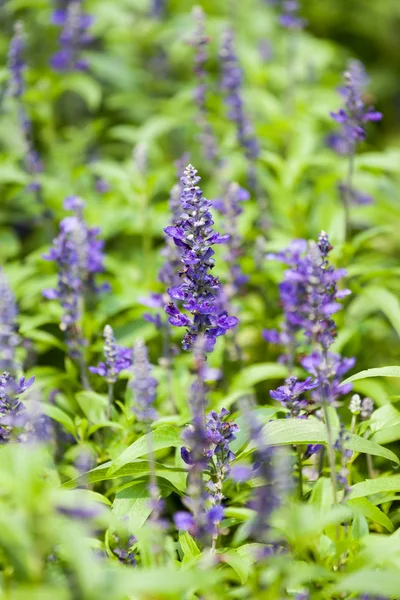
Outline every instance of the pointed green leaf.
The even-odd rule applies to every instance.
[[[154,452],[163,449],[173,447],[179,447],[182,445],[182,441],[179,430],[171,425],[164,425],[141,437],[124,451],[121,455],[112,461],[112,464],[109,470],[110,475],[128,463],[132,462],[136,459],[148,454],[151,447]]]
[[[342,382],[341,385],[343,385],[357,380],[378,377],[391,377],[400,378],[400,366],[386,366],[388,367],[374,368],[365,370],[353,375]]]
[[[350,488],[350,499],[359,498],[374,494],[392,492],[400,492],[400,475],[393,475],[395,476],[382,477],[375,479],[368,479],[363,482],[355,484]]]

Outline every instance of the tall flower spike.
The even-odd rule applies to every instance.
[[[192,44],[196,50],[194,71],[198,84],[196,88],[194,96],[198,109],[201,132],[199,138],[202,144],[204,155],[207,160],[214,162],[217,158],[216,140],[209,122],[209,117],[206,98],[208,87],[206,82],[207,76],[205,67],[207,60],[207,46],[209,42],[209,38],[205,33],[205,19],[203,9],[199,6],[193,7],[193,17],[195,21],[196,27]]]
[[[331,117],[342,126],[339,136],[336,140],[340,139],[345,154],[353,153],[360,142],[365,140],[366,136],[365,124],[370,121],[380,121],[382,118],[382,113],[378,112],[372,107],[366,107],[363,99],[363,95],[368,82],[368,78],[363,65],[360,61],[352,60],[344,74],[344,87],[340,88],[340,93],[344,100],[344,107],[337,112],[332,112]]]
[[[52,58],[50,62],[54,70],[62,72],[71,71],[85,71],[88,67],[88,63],[81,55],[81,50],[92,41],[92,37],[87,31],[93,22],[92,16],[83,12],[81,0],[70,0],[65,7],[57,10],[53,12],[52,19],[53,24],[62,27],[62,31],[60,35],[60,44],[61,48]]]
[[[211,275],[210,271],[214,266],[214,254],[213,245],[227,241],[228,236],[221,236],[211,228],[214,223],[209,209],[212,203],[204,198],[201,190],[197,184],[200,180],[194,167],[189,165],[185,170],[182,180],[184,186],[181,196],[182,214],[175,224],[164,229],[165,233],[173,239],[176,245],[182,249],[182,258],[183,268],[179,273],[181,277],[181,283],[168,289],[169,294],[172,300],[182,302],[183,308],[190,313],[191,317],[180,311],[174,303],[170,302],[165,308],[170,324],[179,327],[186,327],[187,331],[182,344],[185,350],[191,350],[197,338],[202,333],[205,337],[205,350],[208,352],[213,350],[217,337],[225,334],[227,330],[236,326],[238,319],[229,315],[220,309],[218,299],[220,291],[220,284],[219,279]]]
[[[96,275],[104,270],[103,262],[104,258],[103,251],[104,242],[97,237],[100,230],[96,228],[88,228],[83,218],[82,212],[84,205],[83,200],[75,196],[71,196],[64,201],[64,208],[73,211],[75,215],[64,218],[60,224],[60,234],[55,238],[48,254],[44,256],[45,260],[53,261],[57,264],[58,272],[58,283],[56,289],[44,290],[43,295],[49,299],[58,299],[64,311],[60,327],[65,333],[71,357],[82,358],[82,347],[85,343],[80,326],[82,306],[85,297],[95,294],[108,288],[107,284],[99,287],[96,283]]]
[[[147,348],[145,344],[142,340],[138,340],[134,345],[133,354],[133,377],[130,382],[130,387],[134,390],[135,400],[133,410],[138,420],[148,422],[153,421],[157,418],[157,414],[153,405],[156,399],[158,382],[152,375],[152,368],[149,362]]]
[[[35,192],[40,200],[40,194],[41,186],[36,176],[43,171],[43,165],[39,154],[35,148],[33,138],[32,123],[25,109],[22,99],[25,89],[24,73],[25,69],[25,62],[24,58],[25,44],[23,28],[21,22],[15,23],[15,30],[14,35],[10,43],[8,58],[8,64],[10,77],[8,93],[18,101],[18,117],[20,130],[23,138],[25,149],[25,157],[24,155],[25,168],[30,177],[29,190]]]
[[[368,195],[355,189],[353,185],[354,167],[354,158],[358,146],[366,137],[365,125],[370,121],[378,121],[382,120],[382,114],[371,107],[366,107],[362,96],[368,83],[368,78],[362,63],[356,60],[351,60],[344,75],[345,85],[339,90],[344,100],[344,106],[337,113],[332,112],[331,116],[341,127],[339,133],[331,134],[328,138],[329,145],[338,153],[348,156],[348,168],[346,182],[339,182],[338,189],[344,206],[346,219],[346,231],[349,227],[349,207],[354,204],[369,204],[374,200]]]
[[[18,314],[17,308],[14,297],[2,270],[0,270],[0,371],[7,371],[15,375],[17,371],[17,366],[15,353],[20,340],[17,331],[16,319]]]
[[[298,0],[283,0],[282,5],[282,12],[280,16],[280,23],[284,28],[289,29],[302,29],[305,24],[305,20],[299,16],[299,12],[300,8]]]
[[[258,158],[260,151],[259,145],[254,133],[253,127],[249,119],[245,113],[242,95],[242,71],[235,51],[234,42],[234,35],[232,29],[227,29],[224,35],[220,52],[220,56],[222,65],[222,78],[221,85],[226,94],[225,101],[228,108],[228,117],[236,124],[237,139],[239,146],[242,147],[248,160],[252,163]],[[250,174],[252,180],[254,180],[253,165]]]

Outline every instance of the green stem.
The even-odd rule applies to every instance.
[[[303,468],[302,457],[302,453],[300,445],[297,445],[298,468],[298,487],[299,497],[301,501],[303,497]]]
[[[113,402],[114,396],[114,383],[110,382],[108,382],[108,400],[107,413],[107,417],[108,421],[110,419]]]
[[[344,193],[343,200],[345,215],[345,241],[347,240],[348,234],[350,230],[350,210],[352,191],[353,178],[354,172],[354,167],[355,149],[353,144],[349,156],[347,176],[345,185],[345,189]]]
[[[336,466],[335,453],[332,432],[331,426],[329,418],[328,406],[325,400],[322,405],[324,417],[327,433],[327,445],[330,470],[332,486],[332,493],[333,503],[337,505],[337,489],[336,470]]]

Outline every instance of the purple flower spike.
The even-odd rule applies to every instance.
[[[196,50],[194,71],[198,84],[195,90],[194,97],[198,110],[201,133],[199,136],[202,145],[205,158],[210,161],[217,161],[217,154],[216,141],[210,124],[206,98],[208,89],[206,68],[207,58],[207,47],[209,39],[205,32],[205,19],[203,9],[199,6],[193,7],[193,17],[195,21],[196,27],[193,38],[192,44]]]
[[[100,376],[105,378],[108,383],[112,384],[116,382],[121,371],[130,368],[132,364],[132,349],[117,345],[112,327],[110,325],[106,325],[104,329],[104,354],[106,361],[105,363],[101,362],[97,367],[89,367],[90,372],[97,374]]]
[[[79,198],[74,196],[66,199],[64,206],[73,210],[75,214],[64,218],[60,224],[60,234],[54,239],[53,244],[47,255],[43,256],[45,260],[54,261],[58,268],[58,283],[56,289],[44,290],[43,295],[49,299],[58,299],[64,311],[61,321],[60,328],[65,332],[71,357],[81,357],[82,347],[85,343],[80,331],[80,310],[81,300],[109,288],[105,285],[99,287],[96,282],[96,275],[104,271],[103,261],[104,257],[103,250],[104,242],[97,237],[99,232],[99,228],[88,228],[83,218],[82,210],[85,203]]]
[[[382,118],[382,114],[371,107],[366,107],[362,96],[368,83],[368,79],[364,67],[360,61],[351,60],[347,70],[344,74],[345,83],[344,87],[339,90],[344,99],[345,105],[336,112],[332,112],[331,116],[335,121],[341,125],[340,133],[330,138],[330,145],[336,150],[343,154],[353,154],[358,144],[366,139],[366,135],[365,124],[370,121],[380,121]]]
[[[232,301],[241,292],[241,288],[246,284],[249,278],[242,271],[239,260],[243,253],[242,246],[242,241],[238,227],[238,217],[242,214],[243,210],[242,203],[250,200],[250,195],[248,191],[241,187],[237,183],[233,183],[228,186],[222,199],[217,199],[213,204],[216,209],[224,216],[224,222],[225,230],[229,236],[226,244],[228,250],[224,258],[227,262],[230,276],[228,282],[221,288],[221,306],[228,312],[232,312]]]
[[[212,227],[214,223],[209,209],[212,203],[204,198],[200,189],[197,184],[201,180],[193,166],[189,165],[186,169],[182,178],[183,188],[181,195],[181,201],[182,213],[174,225],[164,229],[165,233],[172,238],[177,247],[182,250],[181,261],[183,268],[179,273],[181,277],[179,285],[172,286],[168,290],[170,296],[173,301],[178,301],[192,316],[185,315],[171,302],[164,308],[169,316],[169,324],[176,326],[185,326],[187,331],[182,344],[184,349],[191,350],[200,334],[205,334],[205,351],[212,351],[217,337],[225,334],[227,330],[235,327],[238,321],[236,317],[229,317],[226,312],[221,310],[218,300],[220,289],[220,283],[218,278],[212,276],[210,272],[214,265],[212,245],[225,241],[224,237],[213,231]]]
[[[221,86],[226,95],[225,99],[225,103],[228,109],[228,117],[236,124],[236,132],[238,144],[243,149],[248,160],[252,163],[259,157],[260,151],[259,144],[255,136],[252,124],[245,113],[242,95],[242,71],[236,54],[233,30],[229,29],[225,31],[220,52],[220,57],[222,65],[222,77]],[[252,179],[254,179],[254,175],[251,171]]]
[[[85,59],[81,58],[81,50],[92,41],[92,37],[87,31],[94,21],[90,15],[83,13],[81,0],[69,0],[65,9],[59,9],[55,11],[52,16],[52,20],[53,24],[63,28],[60,37],[60,49],[51,59],[50,63],[54,70],[59,72],[78,71],[83,71],[87,70],[88,65]]]
[[[306,21],[299,16],[299,9],[300,9],[298,0],[283,0],[282,7],[282,12],[280,16],[280,23],[284,28],[289,29],[296,29],[298,30],[304,28]]]
[[[20,342],[20,339],[17,333],[17,325],[16,320],[18,313],[17,308],[13,294],[2,271],[0,269],[0,372],[5,371],[15,374],[17,370],[16,354],[16,349]]]

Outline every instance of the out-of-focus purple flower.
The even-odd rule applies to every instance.
[[[327,260],[327,255],[332,248],[326,233],[322,232],[319,236],[318,243],[310,242],[306,254],[301,253],[307,243],[296,241],[296,245],[269,257],[278,259],[291,267],[286,271],[284,280],[279,287],[280,295],[284,313],[284,322],[281,333],[292,344],[297,331],[303,331],[310,343],[319,343],[326,351],[333,342],[336,334],[336,325],[332,318],[333,314],[340,310],[341,305],[338,301],[351,292],[347,290],[337,290],[337,283],[345,274],[344,269],[334,269]]]
[[[9,442],[17,429],[24,427],[29,419],[27,412],[23,403],[19,401],[19,396],[29,388],[33,383],[35,378],[33,377],[26,381],[25,378],[21,378],[18,383],[8,372],[4,371],[0,377],[0,445]]]
[[[284,28],[289,29],[302,29],[305,25],[307,21],[299,16],[299,12],[300,8],[298,0],[282,0],[282,11],[279,19],[280,23]]]
[[[64,201],[64,208],[73,211],[75,215],[64,218],[60,224],[60,233],[54,240],[48,254],[44,256],[45,260],[53,261],[57,264],[58,272],[58,281],[57,288],[44,290],[43,295],[48,299],[58,299],[64,310],[60,327],[66,334],[67,341],[71,355],[77,357],[81,355],[81,348],[85,343],[80,330],[80,309],[81,299],[91,294],[95,294],[107,289],[107,285],[97,286],[96,281],[96,275],[104,271],[104,256],[103,252],[104,242],[97,237],[100,230],[96,228],[88,228],[83,218],[82,212],[84,205],[83,200],[76,196],[71,196]]]
[[[41,185],[37,179],[37,175],[43,171],[43,166],[41,158],[34,146],[32,126],[32,123],[25,109],[22,99],[25,89],[24,73],[25,69],[24,53],[25,51],[25,42],[22,24],[17,22],[15,26],[15,31],[9,47],[8,62],[10,76],[9,89],[9,94],[17,100],[18,104],[18,115],[19,125],[24,142],[25,150],[24,163],[25,161],[25,169],[31,178],[28,189],[39,194],[41,189]]]
[[[168,293],[173,301],[181,302],[183,307],[190,313],[192,317],[180,312],[174,303],[170,302],[165,308],[170,324],[179,327],[183,326],[187,328],[187,332],[184,337],[182,346],[186,350],[191,350],[199,334],[204,334],[206,343],[205,351],[212,351],[217,337],[225,334],[227,330],[235,327],[238,321],[237,317],[231,317],[219,307],[218,297],[220,292],[220,284],[219,279],[211,275],[210,271],[214,265],[214,256],[213,244],[226,242],[229,236],[222,236],[212,229],[214,223],[209,209],[212,203],[203,197],[202,192],[197,184],[200,180],[194,167],[190,165],[186,168],[182,181],[184,186],[181,196],[182,214],[175,224],[164,229],[165,233],[172,238],[177,246],[182,249],[181,261],[184,265],[180,272],[181,280],[180,284],[169,288]]]
[[[10,79],[9,81],[8,92],[13,98],[20,98],[24,92],[25,82],[24,80],[25,62],[23,57],[25,48],[22,23],[18,21],[15,25],[14,35],[10,42],[8,54],[8,64]]]
[[[132,547],[137,541],[135,536],[131,535],[125,540],[121,537],[116,534],[113,535],[114,540],[117,545],[113,550],[113,552],[118,558],[119,562],[126,565],[131,566],[136,566],[136,559],[135,554]]]
[[[217,150],[215,137],[210,124],[206,98],[208,88],[207,83],[206,63],[208,58],[207,53],[207,46],[209,42],[209,38],[205,33],[205,18],[203,10],[200,6],[195,6],[192,12],[196,27],[192,41],[192,44],[196,50],[194,72],[197,79],[197,86],[195,90],[194,97],[198,109],[201,132],[199,138],[202,144],[204,155],[207,160],[212,161],[216,161],[217,157]]]
[[[253,413],[248,408],[245,412],[250,439],[255,448],[252,458],[254,476],[260,478],[262,484],[254,489],[254,493],[249,505],[255,512],[251,525],[252,536],[257,540],[266,541],[270,528],[270,519],[272,514],[280,505],[282,501],[280,493],[283,488],[282,484],[277,485],[277,473],[275,468],[274,453],[274,449],[268,445],[268,441],[265,439],[261,424]],[[279,478],[286,478],[287,474],[282,462],[279,474]]]
[[[129,369],[132,365],[132,349],[117,345],[112,327],[110,325],[106,325],[104,329],[104,350],[105,362],[100,362],[97,367],[89,367],[90,371],[105,378],[107,382],[111,384],[116,382],[119,374],[122,370]]]
[[[224,34],[220,54],[222,66],[222,78],[221,85],[226,95],[225,102],[228,108],[228,117],[236,124],[237,137],[238,143],[243,149],[248,159],[252,162],[258,158],[260,151],[259,145],[254,133],[253,127],[249,119],[245,113],[242,95],[242,71],[235,51],[233,30],[227,29]]]
[[[181,457],[189,467],[187,494],[183,502],[190,512],[180,511],[175,517],[176,526],[181,529],[187,530],[194,536],[201,538],[207,534],[207,521],[206,517],[208,498],[204,481],[204,475],[207,468],[208,460],[205,451],[208,447],[208,442],[205,421],[205,408],[206,404],[204,374],[205,365],[204,352],[205,339],[203,333],[197,337],[193,349],[196,363],[197,375],[196,379],[192,386],[189,402],[192,416],[191,423],[184,431],[182,436],[190,451],[185,447],[181,448]]]
[[[225,193],[222,198],[214,201],[213,205],[224,217],[224,228],[229,237],[227,241],[227,253],[224,258],[227,262],[230,276],[228,281],[221,289],[221,303],[227,312],[231,312],[232,308],[232,300],[240,293],[241,289],[247,282],[249,278],[244,274],[238,261],[242,254],[242,240],[238,228],[238,217],[242,214],[243,210],[242,203],[249,200],[250,194],[236,183],[231,183],[227,188]]]
[[[16,356],[15,354],[17,346],[19,345],[20,339],[17,333],[17,325],[16,320],[18,313],[14,296],[2,270],[0,268],[0,372],[6,371],[15,374],[17,370]]]
[[[365,193],[358,191],[351,187],[343,183],[338,183],[338,189],[341,197],[348,203],[356,205],[368,205],[373,203],[374,199],[369,195]]]
[[[304,393],[308,391],[316,388],[318,384],[312,377],[308,377],[304,382],[298,381],[296,377],[292,376],[285,381],[285,385],[279,387],[275,390],[270,391],[271,398],[281,403],[285,408],[289,410],[289,416],[295,418],[299,417],[302,413],[302,411],[307,411],[308,406],[308,402],[304,397]]]
[[[344,74],[345,86],[339,90],[344,100],[344,107],[337,112],[332,112],[331,116],[341,127],[340,133],[331,139],[331,145],[341,153],[346,154],[353,154],[358,144],[366,138],[365,124],[370,121],[380,121],[382,118],[382,113],[378,112],[372,107],[367,107],[364,102],[363,96],[368,80],[365,70],[361,62],[356,60],[350,61],[347,71]]]
[[[134,345],[133,354],[133,376],[130,381],[129,385],[134,392],[135,399],[133,407],[134,412],[138,421],[153,421],[157,418],[157,414],[153,405],[156,399],[158,382],[152,375],[152,367],[149,362],[147,348],[145,344],[142,340],[138,340]]]
[[[156,19],[160,19],[160,20],[164,17],[166,8],[165,4],[165,0],[152,0],[151,11],[151,16]]]
[[[54,70],[62,72],[73,71],[85,71],[88,67],[88,63],[81,55],[81,50],[92,41],[92,36],[87,32],[93,22],[93,18],[82,11],[82,4],[81,0],[70,0],[66,5],[65,9],[59,9],[53,12],[52,19],[53,24],[62,27],[62,31],[60,35],[60,49],[51,59],[50,63]]]

